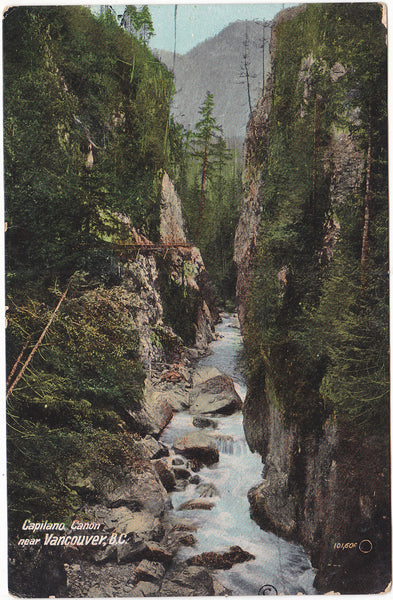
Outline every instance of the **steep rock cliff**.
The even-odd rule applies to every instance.
[[[240,319],[249,355],[249,389],[244,408],[244,427],[250,447],[261,454],[265,466],[263,482],[249,491],[251,513],[261,527],[303,544],[317,569],[315,584],[319,592],[366,593],[384,591],[390,582],[389,455],[386,433],[376,427],[366,428],[331,404],[330,396],[321,385],[327,365],[316,350],[314,356],[302,343],[310,333],[302,319],[302,313],[320,310],[320,299],[331,276],[336,251],[343,253],[351,221],[344,215],[353,210],[353,219],[361,233],[363,207],[356,217],[350,198],[358,197],[361,208],[367,183],[367,144],[362,141],[361,130],[367,127],[361,107],[361,83],[351,76],[356,71],[348,62],[355,29],[341,35],[348,45],[346,57],[335,47],[313,45],[322,22],[327,23],[331,15],[304,6],[282,11],[273,25],[270,49],[272,70],[248,125],[245,147],[246,171],[245,177],[246,193],[236,234],[235,258],[238,268],[237,293]],[[378,15],[369,15],[367,9],[353,14],[352,21],[359,34],[374,17],[378,34]],[[304,49],[297,54],[287,40],[300,32]],[[356,278],[355,269],[343,286],[339,293],[344,293]],[[377,103],[384,104],[382,91]],[[291,65],[283,68],[284,59]]]
[[[256,107],[247,126],[247,135],[244,147],[244,157],[247,168],[245,174],[245,186],[248,193],[242,200],[240,216],[235,235],[234,252],[234,260],[237,266],[237,273],[236,294],[238,302],[238,314],[241,327],[243,328],[247,296],[250,288],[252,265],[257,245],[262,205],[263,183],[258,157],[258,149],[260,145],[267,147],[269,138],[269,121],[273,84],[272,76],[268,75],[265,87],[264,93],[259,96]]]
[[[188,242],[188,235],[181,201],[169,177],[165,172],[162,183],[160,211],[160,241],[161,247],[154,244],[131,226],[129,218],[123,215],[117,215],[129,229],[130,234],[136,243],[145,245],[134,257],[119,262],[117,266],[122,288],[133,297],[133,312],[140,339],[140,358],[145,369],[149,370],[171,358],[165,352],[165,337],[176,338],[181,331],[175,333],[172,329],[173,324],[166,313],[165,301],[170,302],[170,290],[168,284],[173,286],[181,295],[184,305],[193,304],[189,316],[193,320],[190,324],[194,339],[188,340],[200,352],[205,351],[208,343],[214,339],[214,324],[218,317],[218,313],[210,283],[199,249]],[[182,341],[178,338],[177,342],[181,347]]]
[[[140,360],[147,374],[143,399],[140,408],[128,412],[134,429],[143,434],[159,435],[172,417],[172,409],[168,403],[154,394],[153,377],[159,377],[168,364],[185,361],[204,352],[209,342],[214,339],[214,324],[219,316],[208,276],[199,249],[189,244],[181,201],[169,176],[165,173],[162,181],[160,215],[160,246],[155,245],[131,226],[128,218],[124,215],[118,216],[128,228],[135,242],[144,246],[134,257],[118,263],[117,267],[120,278],[119,293],[127,297],[131,315],[139,336],[139,352]],[[180,310],[182,321],[175,317]],[[184,331],[190,335],[185,340]],[[187,342],[194,349],[186,348]]]

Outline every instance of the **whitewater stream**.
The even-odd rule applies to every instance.
[[[202,483],[213,483],[220,496],[210,498],[216,503],[212,510],[176,511],[181,504],[199,496],[195,484],[190,484],[182,491],[175,491],[171,495],[175,515],[192,519],[198,528],[194,534],[198,542],[192,547],[182,547],[178,555],[181,560],[208,551],[224,551],[236,545],[256,556],[255,560],[235,565],[229,570],[217,570],[217,579],[236,595],[307,594],[315,593],[312,583],[315,575],[305,551],[299,546],[281,539],[272,533],[263,531],[250,517],[247,493],[250,488],[261,482],[263,466],[260,455],[251,453],[244,436],[242,412],[228,416],[214,416],[218,428],[203,430],[215,436],[220,455],[219,463],[201,469],[198,474]],[[211,353],[198,361],[198,367],[204,366],[215,367],[232,377],[239,394],[244,401],[246,393],[246,387],[238,366],[238,355],[242,344],[237,317],[233,315],[223,315],[223,322],[217,327],[218,339],[210,345]],[[192,421],[193,416],[186,412],[176,414],[162,435],[162,441],[169,445],[182,436],[195,430]]]

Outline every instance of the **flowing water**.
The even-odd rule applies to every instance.
[[[260,456],[250,452],[244,436],[242,414],[238,412],[230,416],[218,416],[214,418],[218,425],[216,429],[204,430],[215,436],[221,457],[217,464],[204,468],[198,473],[202,483],[213,483],[220,495],[210,498],[216,503],[212,510],[193,510],[177,512],[177,508],[185,501],[198,497],[197,486],[191,483],[182,491],[173,492],[171,496],[175,514],[194,520],[198,528],[196,533],[197,543],[192,547],[182,547],[178,558],[185,559],[193,555],[208,551],[224,551],[234,544],[256,556],[255,560],[235,565],[229,571],[217,570],[218,580],[237,595],[267,595],[273,593],[292,595],[297,593],[310,594],[316,593],[312,584],[315,575],[307,555],[300,546],[284,541],[272,533],[263,531],[250,517],[247,493],[251,487],[261,482],[263,466]],[[242,400],[246,393],[246,387],[238,366],[238,354],[241,347],[241,338],[236,315],[224,315],[222,323],[217,327],[219,338],[210,345],[211,353],[198,362],[198,366],[214,367],[231,376]],[[184,411],[176,414],[162,436],[162,441],[169,445],[183,435],[195,430],[192,424],[192,415]]]

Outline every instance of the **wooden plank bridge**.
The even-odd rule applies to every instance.
[[[163,253],[165,257],[169,250],[176,249],[186,249],[190,250],[195,247],[195,244],[184,242],[172,242],[174,243],[164,242],[136,241],[134,242],[118,243],[108,242],[103,242],[97,245],[98,248],[110,250],[120,254],[120,256],[124,257],[136,254],[138,256],[141,252],[142,254],[158,252]]]

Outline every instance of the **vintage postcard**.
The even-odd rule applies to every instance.
[[[387,130],[387,11],[383,3],[249,4],[48,5],[8,6],[3,13],[3,90],[6,287],[6,358],[8,550],[8,590],[12,597],[36,598],[237,596],[318,594],[372,594],[390,591],[391,571]]]

